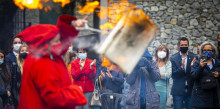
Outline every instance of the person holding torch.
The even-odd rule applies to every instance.
[[[86,104],[87,102],[82,90],[80,87],[71,83],[71,80],[64,62],[61,56],[64,55],[68,48],[71,43],[77,35],[79,31],[74,28],[83,26],[83,24],[87,22],[86,18],[77,20],[75,16],[63,15],[58,18],[57,25],[45,24],[40,24],[29,27],[16,36],[22,39],[22,41],[26,42],[29,47],[29,53],[24,63],[20,94],[19,104],[18,109],[75,109],[75,106],[82,105]]]

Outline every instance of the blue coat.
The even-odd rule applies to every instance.
[[[122,72],[111,70],[110,72],[112,76],[112,79],[110,78],[106,75],[104,79],[102,81],[102,86],[106,88],[107,89],[112,90],[113,93],[122,93],[123,84],[124,82],[124,78]]]
[[[181,67],[182,57],[181,59],[180,52],[179,52],[177,53],[172,56],[171,56],[170,60],[172,64],[172,71],[173,85],[171,91],[171,93],[172,95],[181,96],[185,95],[185,84],[186,80],[188,84],[188,88],[187,91],[188,89],[187,95],[191,95],[193,85],[193,81],[191,77],[190,76],[191,67],[191,63],[194,57],[196,57],[195,55],[189,52],[188,53],[187,61],[186,72]]]
[[[206,76],[213,71],[216,71],[220,73],[220,61],[215,59],[214,59],[213,63],[214,63],[213,67],[211,70],[207,65],[203,67],[200,66],[200,62],[201,61],[197,60],[192,67],[191,72],[191,76],[194,80],[195,81],[194,84],[192,93],[191,104],[192,107],[196,107],[211,108],[217,108],[217,102],[218,104],[217,95],[217,89],[205,90],[201,88],[201,78],[205,77]]]
[[[112,78],[110,78],[106,75],[107,69],[106,67],[102,67],[101,65],[101,61],[100,60],[95,64],[97,65],[96,68],[97,68],[96,70],[97,74],[96,78],[97,80],[100,75],[102,70],[105,74],[105,78],[101,81],[102,87],[110,90],[114,93],[122,93],[123,84],[124,82],[124,78],[123,73],[118,70],[119,69],[111,70],[110,72],[112,76]]]
[[[145,53],[138,63],[137,65],[131,74],[127,76],[126,80],[129,85],[130,83],[130,88],[126,97],[126,109],[140,109],[140,99],[141,93],[140,95],[141,85],[141,77],[142,73],[145,73],[145,82],[146,88],[145,86],[146,92],[146,109],[159,109],[160,100],[159,97],[159,93],[156,91],[155,84],[156,81],[160,80],[160,72],[156,61],[152,60],[152,56],[147,53]],[[146,60],[150,61],[150,65],[148,67],[150,66],[150,69],[147,68],[147,66],[143,67],[147,70],[144,71],[139,69],[141,68],[138,65],[143,63],[144,65]]]

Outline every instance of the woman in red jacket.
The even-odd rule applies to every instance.
[[[92,96],[92,92],[94,91],[94,85],[93,80],[95,79],[96,75],[96,64],[95,66],[96,60],[94,60],[94,61],[87,58],[87,53],[85,49],[78,49],[78,58],[80,58],[76,60],[71,63],[71,70],[72,76],[74,80],[74,84],[80,85],[83,90],[84,94],[88,101],[89,100],[90,100]],[[82,106],[78,106],[75,108],[80,109],[91,109],[91,107],[89,107],[88,102],[86,105]]]
[[[71,84],[71,80],[64,62],[61,56],[67,51],[68,47],[76,36],[77,36],[78,32],[75,28],[77,26],[81,26],[87,21],[83,19],[77,20],[75,17],[67,15],[63,15],[58,18],[57,26],[49,24],[42,24],[36,25],[29,27],[16,36],[19,37],[25,42],[29,45],[29,53],[24,63],[23,70],[22,80],[20,94],[19,104],[18,109],[75,109],[75,106],[79,105],[83,105],[87,103],[87,101],[83,94],[83,93],[79,86]]]

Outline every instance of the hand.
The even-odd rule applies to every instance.
[[[96,63],[96,59],[94,59],[92,63],[89,65],[92,66]]]
[[[91,67],[96,63],[96,59],[94,59],[92,63],[90,65],[90,69],[94,69]]]
[[[219,77],[219,73],[216,71],[211,73],[215,76],[213,77],[217,77],[215,78]]]
[[[184,69],[185,67],[185,59],[186,58],[182,59],[181,68]]]
[[[101,71],[101,77],[102,79],[105,78],[105,73],[104,75],[103,71]]]
[[[107,70],[107,73],[106,73],[109,78],[112,78],[112,76],[109,70]]]
[[[7,91],[7,95],[10,96],[11,96],[11,95],[10,91]]]
[[[76,27],[83,27],[84,25],[84,23],[88,23],[88,21],[86,20],[88,17],[89,16],[85,16],[83,19],[79,19],[73,22],[72,23],[73,26]]]
[[[204,59],[201,59],[200,62],[200,66],[203,67],[205,66],[207,62],[204,62]]]
[[[193,65],[196,60],[196,58],[194,57],[191,63],[191,67]]]

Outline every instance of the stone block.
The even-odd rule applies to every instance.
[[[177,23],[177,19],[171,19],[171,22],[169,23],[176,25]]]

